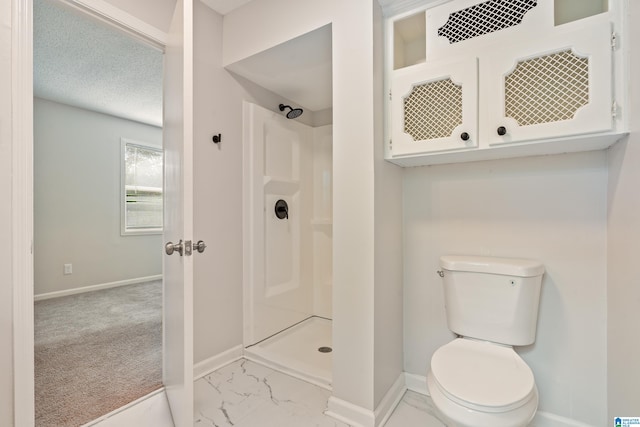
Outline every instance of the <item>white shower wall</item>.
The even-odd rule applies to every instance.
[[[332,247],[331,224],[331,126],[326,126],[315,129],[248,102],[245,106],[245,249],[246,253],[245,278],[245,345],[253,344],[313,315],[331,317],[331,261]],[[276,216],[275,205],[278,200],[284,200],[288,206],[288,218],[281,219]]]
[[[313,283],[314,294],[313,303],[313,309],[314,315],[328,318],[332,318],[332,286],[333,282],[332,253],[332,246],[333,242],[332,233],[333,226],[332,217],[332,125],[313,128],[313,216],[311,220],[312,231]]]

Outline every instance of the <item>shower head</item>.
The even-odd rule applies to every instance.
[[[286,112],[286,117],[289,119],[294,119],[299,117],[303,113],[303,109],[299,108],[295,108],[295,109],[290,106],[282,104],[279,104],[279,110],[284,112],[285,108],[289,108],[290,110],[287,114]]]

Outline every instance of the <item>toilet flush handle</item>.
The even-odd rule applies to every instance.
[[[444,276],[444,271],[440,270],[438,270],[437,273],[442,279]]]

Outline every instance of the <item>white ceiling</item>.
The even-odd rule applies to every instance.
[[[297,105],[315,112],[332,107],[332,71],[331,26],[327,25],[318,29],[267,50],[229,66],[229,70],[293,102]]]
[[[250,2],[252,0],[201,0],[204,4],[208,5],[212,9],[223,15],[224,15],[241,6],[245,4]]]
[[[34,96],[157,126],[162,126],[162,72],[163,56],[161,52],[99,21],[92,19],[77,11],[50,0],[35,0],[34,5]]]
[[[38,97],[158,126],[162,125],[162,52],[139,41],[54,0],[34,0],[34,94]],[[232,65],[230,70],[287,99],[306,109],[317,111],[332,107],[331,60],[331,28],[326,26]],[[439,0],[378,0],[387,16]],[[226,14],[252,0],[200,0],[219,13]]]
[[[447,1],[449,0],[378,0],[378,2],[381,6],[385,16],[390,16],[416,8],[429,3]],[[252,0],[200,0],[214,10],[223,15],[250,2]]]

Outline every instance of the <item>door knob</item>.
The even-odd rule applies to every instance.
[[[166,243],[165,246],[165,251],[167,255],[171,255],[175,252],[178,252],[181,257],[183,254],[184,246],[181,239],[180,239],[179,243],[175,244],[171,242]]]
[[[497,134],[501,136],[502,136],[506,135],[507,131],[506,127],[503,126],[499,126],[497,129]]]
[[[207,247],[204,241],[200,240],[198,242],[193,245],[193,249],[198,252],[201,253],[203,253]]]

